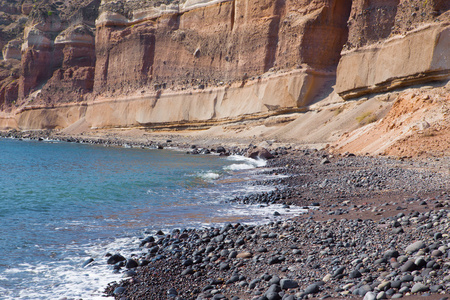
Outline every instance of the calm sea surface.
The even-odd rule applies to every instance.
[[[53,142],[21,141],[0,138],[0,299],[97,299],[103,299],[102,292],[107,283],[120,279],[120,274],[114,274],[105,263],[105,254],[119,252],[125,255],[144,251],[138,247],[139,239],[159,229],[183,228],[217,225],[226,222],[252,222],[271,217],[274,209],[287,215],[299,212],[294,210],[284,211],[279,207],[246,206],[226,203],[227,199],[252,192],[267,191],[273,188],[253,185],[257,167],[265,164],[240,157],[195,156],[176,151],[120,148]],[[95,262],[83,268],[83,262],[90,257]]]

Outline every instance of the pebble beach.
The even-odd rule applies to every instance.
[[[416,298],[445,299],[450,290],[450,250],[449,167],[447,158],[431,158],[424,160],[364,157],[357,157],[349,153],[332,155],[323,151],[280,148],[271,151],[275,156],[261,172],[289,175],[281,179],[260,181],[254,184],[275,184],[284,187],[272,192],[259,194],[231,200],[266,206],[276,203],[308,209],[307,213],[288,219],[281,219],[260,225],[230,224],[216,228],[174,230],[170,232],[160,231],[142,238],[140,251],[129,257],[124,257],[118,253],[107,253],[112,272],[123,272],[123,280],[109,285],[105,293],[118,299],[253,299],[257,300],[330,299],[362,298],[367,299]]]

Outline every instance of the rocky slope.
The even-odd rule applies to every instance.
[[[288,117],[283,123],[292,121],[292,113],[326,110],[337,105],[337,112],[345,111],[343,101],[367,95],[396,92],[401,88],[432,83],[446,82],[450,75],[450,2],[443,0],[421,1],[389,0],[336,0],[298,1],[259,0],[207,1],[177,1],[47,0],[39,1],[19,0],[0,4],[0,44],[3,48],[3,58],[0,67],[0,129],[60,129],[79,126],[92,129],[113,127],[155,129],[205,128],[235,122],[262,120],[282,114]],[[356,129],[353,122],[345,122],[334,135],[320,134],[321,142],[333,142],[345,132]],[[306,126],[312,120],[301,113],[295,122],[297,130],[290,123],[281,134],[285,136]],[[380,119],[393,103],[385,101],[370,111]],[[316,121],[317,125],[327,128],[325,121]],[[279,118],[267,123],[277,125]],[[271,134],[281,136],[278,128]],[[445,91],[444,99],[449,98]]]

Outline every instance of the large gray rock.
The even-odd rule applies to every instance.
[[[417,283],[412,287],[411,292],[412,293],[414,294],[415,293],[427,291],[429,290],[429,287],[421,283]]]
[[[405,252],[408,253],[413,253],[421,249],[426,247],[425,243],[422,241],[416,241],[405,248]]]

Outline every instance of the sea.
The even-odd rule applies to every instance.
[[[252,193],[268,192],[279,187],[254,184],[257,180],[277,178],[276,170],[267,169],[263,172],[266,162],[238,156],[192,155],[178,149],[147,149],[127,147],[106,147],[101,145],[79,144],[47,140],[42,141],[9,139],[0,139],[0,299],[105,299],[104,290],[108,283],[121,280],[121,274],[114,273],[111,267],[106,264],[106,253],[120,253],[124,256],[141,253],[144,249],[139,248],[140,239],[161,230],[167,233],[174,229],[197,228],[220,226],[226,223],[263,223],[304,213],[301,208],[284,208],[280,205],[244,205],[229,200]],[[91,263],[85,265],[86,261],[94,259]],[[274,216],[274,211],[282,216]]]

